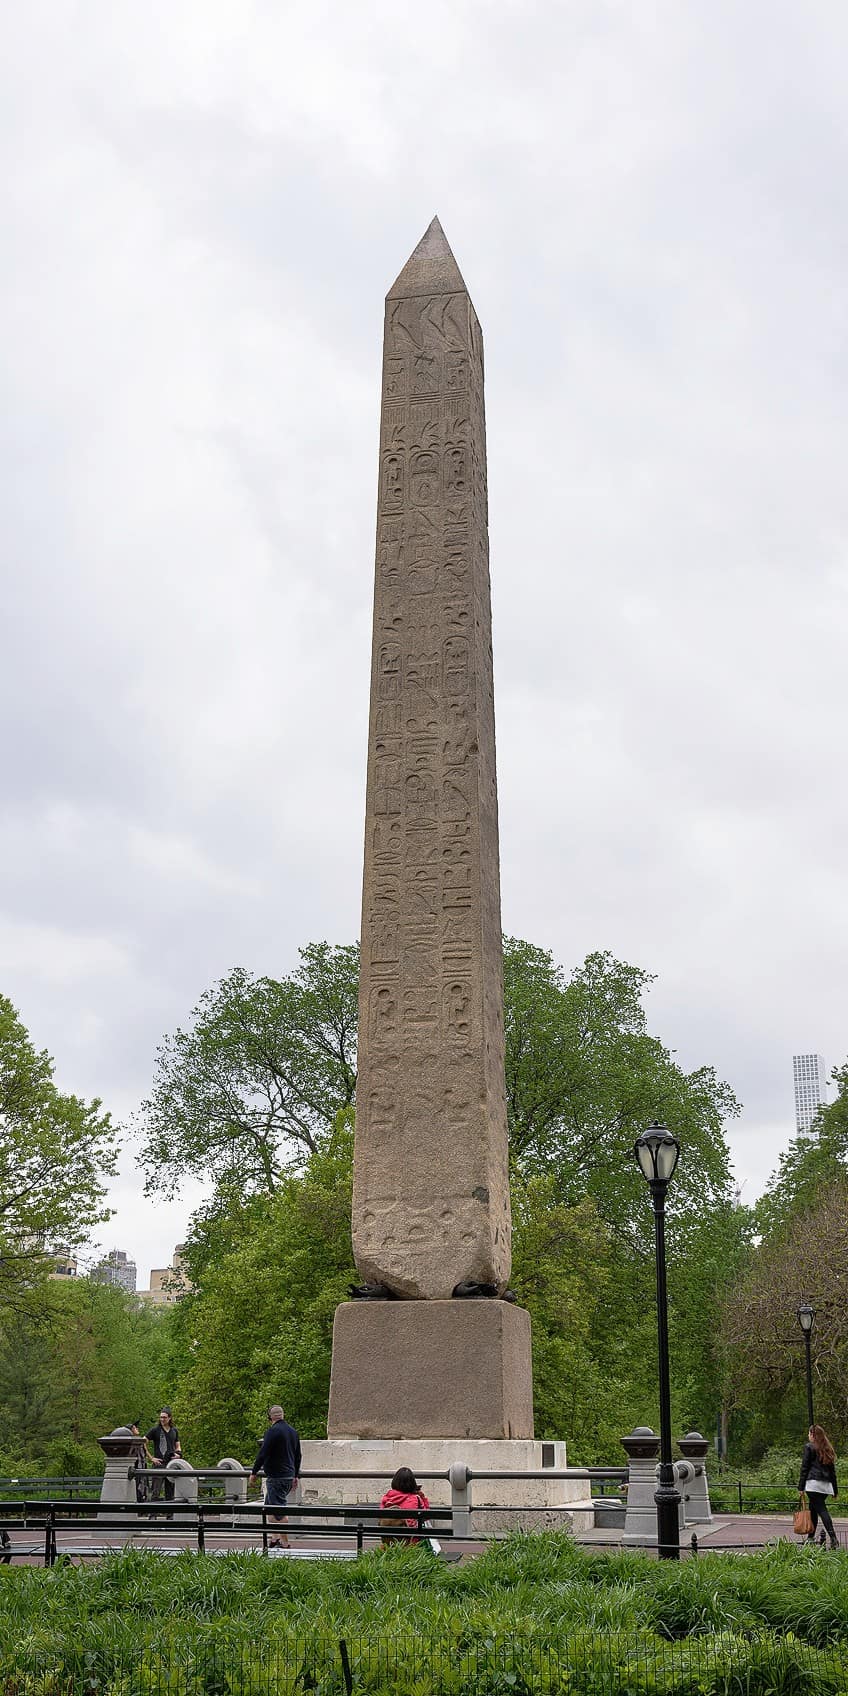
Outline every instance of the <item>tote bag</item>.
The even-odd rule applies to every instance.
[[[811,1535],[813,1531],[812,1517],[807,1506],[804,1494],[800,1493],[798,1499],[798,1505],[793,1516],[793,1531],[799,1535]]]

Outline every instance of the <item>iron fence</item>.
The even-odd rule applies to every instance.
[[[208,1537],[259,1549],[266,1553],[283,1531],[288,1539],[351,1544],[357,1556],[374,1543],[429,1541],[431,1536],[450,1539],[454,1533],[452,1508],[409,1509],[362,1505],[358,1507],[302,1504],[283,1510],[270,1503],[189,1503],[174,1499],[142,1503],[74,1502],[66,1500],[24,1500],[0,1504],[0,1561],[8,1565],[13,1559],[39,1560],[51,1568],[62,1554],[78,1559],[97,1558],[130,1540],[158,1544],[191,1540],[199,1555],[206,1553]]]
[[[707,1635],[672,1641],[649,1634],[586,1632],[558,1638],[448,1635],[435,1639],[421,1637],[292,1636],[283,1641],[235,1639],[217,1641],[175,1635],[130,1651],[93,1643],[87,1647],[59,1642],[48,1652],[0,1654],[0,1688],[20,1696],[301,1696],[305,1691],[324,1696],[532,1696],[743,1696],[833,1696],[848,1689],[848,1650],[841,1644],[824,1647],[784,1638]]]
[[[769,1513],[792,1513],[797,1503],[798,1493],[797,1484],[769,1484],[750,1482],[740,1478],[736,1479],[710,1476],[710,1497],[714,1511],[744,1514]],[[828,1502],[831,1513],[838,1516],[848,1511],[848,1504],[843,1505],[839,1497]]]

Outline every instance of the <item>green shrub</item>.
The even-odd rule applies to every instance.
[[[782,1544],[755,1555],[707,1555],[684,1563],[658,1562],[641,1553],[581,1550],[563,1535],[513,1537],[463,1566],[438,1563],[424,1549],[395,1546],[350,1562],[267,1561],[252,1553],[204,1559],[192,1553],[167,1558],[133,1549],[86,1567],[61,1564],[53,1569],[0,1567],[0,1696],[259,1696],[334,1696],[345,1689],[338,1641],[347,1641],[356,1691],[378,1696],[627,1696],[664,1696],[683,1691],[698,1696],[805,1691],[810,1696],[848,1690],[848,1558]]]

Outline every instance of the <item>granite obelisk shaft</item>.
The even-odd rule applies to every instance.
[[[438,221],[434,220],[386,299],[364,873],[352,1246],[360,1276],[407,1298],[445,1299],[464,1281],[505,1288],[510,1269],[510,1225],[504,1066],[502,971],[482,340],[474,308]]]

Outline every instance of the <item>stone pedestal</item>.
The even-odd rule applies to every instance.
[[[567,1463],[565,1442],[545,1443],[535,1440],[487,1440],[434,1438],[427,1440],[309,1440],[302,1442],[302,1493],[305,1504],[377,1505],[398,1467],[409,1466],[434,1508],[452,1506],[452,1490],[447,1474],[454,1464],[471,1469],[469,1536],[515,1531],[572,1530],[581,1534],[593,1527],[594,1514],[588,1481],[558,1478],[485,1478],[482,1473],[529,1473],[563,1470]],[[351,1476],[357,1473],[376,1474],[372,1478]]]
[[[508,1440],[533,1438],[531,1339],[529,1314],[522,1308],[497,1300],[364,1301],[342,1304],[335,1313],[328,1425],[329,1438],[426,1440],[431,1438]]]
[[[629,1457],[628,1490],[624,1532],[621,1541],[624,1546],[656,1547],[658,1528],[655,1495],[658,1485],[657,1473],[660,1439],[649,1427],[636,1427],[630,1435],[620,1440]],[[678,1522],[680,1531],[685,1530],[682,1496],[678,1509]]]
[[[101,1486],[100,1499],[105,1508],[110,1504],[135,1504],[137,1500],[135,1473],[135,1464],[140,1458],[145,1465],[143,1440],[128,1427],[117,1427],[107,1436],[97,1440],[106,1458],[105,1470]]]

